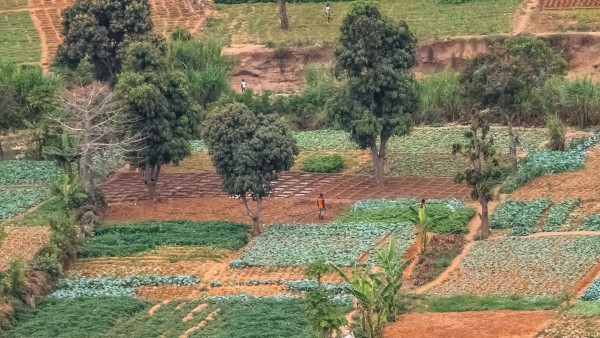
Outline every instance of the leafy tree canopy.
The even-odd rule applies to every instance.
[[[223,181],[223,190],[232,195],[244,195],[249,192],[258,197],[265,197],[271,192],[272,186],[271,182],[277,179],[280,172],[290,169],[299,150],[291,133],[283,121],[272,115],[255,114],[242,104],[230,104],[208,118],[204,135],[213,162]]]
[[[117,89],[126,106],[133,123],[132,132],[141,136],[140,149],[131,153],[132,162],[145,169],[150,201],[154,201],[156,186],[162,165],[172,163],[177,164],[183,159],[191,154],[190,140],[198,137],[201,112],[200,108],[193,102],[189,93],[188,81],[184,74],[170,69],[167,62],[167,50],[165,40],[156,43],[145,41],[133,42],[129,44],[123,66],[123,70],[118,79]]]
[[[237,195],[241,197],[248,214],[252,220],[255,235],[261,232],[259,222],[261,212],[262,198],[270,194],[273,181],[277,180],[278,174],[291,168],[294,162],[294,156],[298,154],[299,150],[291,133],[283,121],[272,115],[255,114],[244,105],[235,103],[226,106],[208,118],[204,132],[204,138],[207,144],[214,166],[221,177],[223,190],[231,195]],[[250,210],[246,196],[249,192],[257,205],[255,213]]]
[[[532,90],[544,84],[547,79],[555,75],[564,75],[566,71],[566,63],[564,59],[550,48],[543,40],[528,35],[519,35],[492,46],[490,53],[480,55],[470,62],[461,75],[460,80],[463,93],[475,103],[479,103],[482,108],[502,109],[505,114],[513,115],[521,111],[531,98]]]
[[[152,31],[153,25],[150,15],[152,11],[147,0],[78,0],[63,12],[63,34],[64,40],[57,52],[57,63],[75,69],[82,59],[88,58],[94,67],[96,78],[100,80],[112,82],[121,69],[121,63],[117,55],[122,43],[128,38],[133,39],[138,36],[145,35]]]
[[[362,149],[372,149],[376,178],[381,185],[383,178],[383,163],[385,159],[387,140],[394,135],[403,135],[408,133],[418,111],[419,97],[415,79],[409,69],[415,64],[416,39],[405,22],[397,22],[382,16],[374,3],[368,2],[357,2],[342,24],[340,37],[334,53],[339,67],[348,74],[349,79],[346,88],[335,94],[329,105],[330,117],[343,129],[349,131],[352,138]],[[381,142],[378,149],[377,139]]]

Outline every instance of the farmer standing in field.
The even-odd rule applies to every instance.
[[[425,220],[425,199],[422,199],[419,209],[418,214],[419,220],[420,222],[424,222]]]
[[[331,16],[331,8],[329,4],[326,4],[325,11],[325,12],[327,19],[327,23],[330,23],[332,21]]]
[[[317,205],[319,212],[319,219],[323,220],[324,218],[325,213],[326,209],[326,206],[324,198],[323,193],[320,193],[319,197],[317,199]]]
[[[247,84],[245,80],[246,79],[242,79],[241,85],[241,89],[242,93],[245,91]]]

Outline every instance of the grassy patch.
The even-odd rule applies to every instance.
[[[38,33],[33,24],[29,12],[9,12],[5,13],[0,13],[0,55],[2,55],[2,60],[6,62],[39,62],[41,55],[40,39]]]
[[[289,22],[289,29],[283,30],[278,27],[278,8],[276,4],[216,5],[222,20],[222,24],[227,25],[231,32],[237,32],[231,35],[231,43],[283,43],[290,44],[325,43],[332,42],[338,37],[341,24],[351,5],[351,3],[331,2],[333,22],[328,24],[324,14],[325,3],[286,4]],[[380,0],[379,2],[382,13],[397,20],[405,20],[413,32],[423,41],[462,35],[483,35],[510,32],[513,15],[520,0],[474,1],[458,5],[444,4],[439,0],[406,0],[402,1]]]
[[[144,310],[147,306],[145,302],[131,297],[110,297],[106,298],[50,299],[41,304],[35,309],[30,309],[17,312],[17,321],[15,326],[4,333],[6,338],[16,337],[44,338],[49,337],[104,337],[106,332],[115,326],[116,322]]]
[[[265,298],[251,298],[245,301],[234,300],[223,302],[219,305],[221,309],[217,320],[210,322],[198,332],[198,337],[224,338],[237,337],[250,337],[273,338],[281,337],[298,338],[307,338],[316,337],[309,327],[302,299],[286,299],[282,300]]]
[[[460,235],[438,235],[431,239],[427,253],[421,255],[413,270],[409,283],[415,286],[420,286],[428,283],[432,281],[450,265],[452,260],[459,254],[460,254],[466,242],[464,236]]]
[[[600,316],[600,301],[578,301],[573,307],[569,309],[569,313],[574,315],[583,316]]]
[[[47,201],[40,205],[37,209],[32,212],[10,221],[9,220],[9,225],[14,226],[48,226],[51,220],[56,220],[66,218],[64,210],[64,202],[58,198],[54,198]]]
[[[403,309],[408,312],[453,312],[476,311],[503,310],[527,310],[547,310],[554,309],[560,306],[562,300],[557,297],[523,297],[514,295],[508,296],[489,296],[461,295],[445,297],[438,297],[419,295],[400,296],[400,298]]]
[[[153,249],[158,246],[210,246],[219,248],[235,250],[244,246],[247,241],[247,225],[220,221],[204,222],[178,221],[155,221],[110,225],[101,227],[96,230],[94,236],[87,241],[81,252],[82,257],[121,256],[125,256]]]

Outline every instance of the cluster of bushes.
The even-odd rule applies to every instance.
[[[315,156],[311,156],[305,159],[302,164],[301,170],[305,172],[326,173],[334,173],[341,172],[344,167],[344,160],[342,156],[337,154],[335,155]]]
[[[305,69],[305,75],[308,87],[301,92],[296,94],[286,95],[276,95],[268,91],[266,91],[261,94],[255,94],[250,88],[243,93],[230,92],[222,96],[213,106],[218,107],[231,103],[242,103],[255,113],[270,114],[276,114],[285,118],[291,126],[299,130],[308,130],[321,129],[332,126],[326,117],[326,104],[328,99],[334,94],[338,87],[339,82],[334,73],[333,65],[328,63],[309,66]]]

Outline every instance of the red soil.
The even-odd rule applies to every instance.
[[[384,338],[420,337],[437,338],[462,338],[533,337],[553,316],[555,311],[483,311],[479,312],[417,313],[401,315],[398,321],[386,327],[384,333]]]

